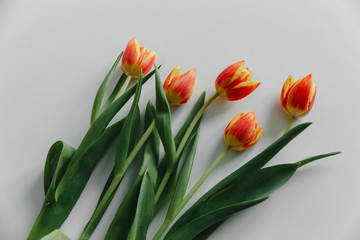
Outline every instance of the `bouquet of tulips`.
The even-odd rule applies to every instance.
[[[148,228],[155,214],[164,203],[169,203],[163,223],[153,238],[170,240],[181,239],[206,239],[233,214],[260,203],[268,198],[271,193],[287,182],[298,169],[312,161],[340,153],[336,152],[314,156],[294,163],[281,164],[269,167],[264,166],[293,139],[308,127],[312,123],[303,123],[293,127],[294,120],[309,113],[313,105],[316,94],[316,87],[311,74],[297,81],[290,75],[284,84],[281,94],[281,106],[290,117],[290,122],[284,134],[259,154],[223,179],[206,193],[181,216],[174,222],[181,211],[229,150],[244,151],[259,141],[263,132],[257,121],[253,111],[236,115],[227,126],[224,133],[226,146],[189,191],[188,184],[196,154],[199,131],[202,118],[205,111],[218,96],[229,101],[236,101],[246,97],[258,87],[260,82],[252,80],[252,74],[243,61],[232,64],[220,73],[215,81],[215,93],[205,101],[205,92],[201,94],[189,115],[178,132],[174,135],[171,126],[171,112],[168,104],[180,105],[187,102],[192,95],[196,76],[195,68],[180,75],[181,67],[175,67],[162,85],[158,68],[155,63],[156,53],[148,50],[132,38],[125,49],[118,57],[100,86],[95,98],[91,115],[90,127],[77,149],[61,141],[57,141],[51,146],[46,159],[44,173],[44,186],[45,198],[40,212],[28,237],[29,240],[70,239],[59,229],[76,203],[96,166],[113,141],[116,145],[113,169],[99,197],[98,202],[79,239],[84,240],[90,238],[113,198],[129,167],[135,159],[141,160],[141,166],[134,181],[125,196],[103,239],[146,239]],[[149,101],[146,107],[144,121],[140,120],[139,100],[143,84],[154,76],[156,101],[154,105]],[[123,73],[109,96],[105,97],[108,86],[120,61]],[[122,119],[117,120],[114,115],[133,97],[130,109]],[[130,79],[136,79],[137,83],[128,89]],[[160,146],[164,149],[164,155],[160,156]],[[139,133],[141,123],[144,127],[144,131]]]

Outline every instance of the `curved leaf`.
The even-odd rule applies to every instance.
[[[55,194],[50,192],[47,193],[41,210],[28,237],[28,240],[35,239],[39,239],[45,235],[60,227],[67,217],[78,198],[87,181],[92,170],[95,166],[97,162],[101,157],[114,139],[118,134],[123,125],[124,121],[123,119],[110,127],[90,146],[84,151],[79,161],[71,166],[69,165],[65,173],[56,189]],[[58,188],[62,184],[68,188]]]
[[[56,141],[50,148],[46,159],[44,173],[44,191],[46,195],[50,187],[52,181],[53,181],[52,186],[52,191],[54,192],[57,186],[64,174],[69,163],[75,152],[75,149],[62,141]]]

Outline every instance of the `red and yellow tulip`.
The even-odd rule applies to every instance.
[[[224,134],[225,142],[235,150],[240,151],[244,150],[250,147],[256,143],[261,137],[263,132],[263,128],[258,128],[258,123],[255,117],[255,112],[251,111],[246,114],[242,113],[235,116],[228,125],[225,130]]]
[[[244,68],[245,61],[241,61],[231,65],[221,72],[217,78],[215,82],[215,87],[218,94],[225,99],[231,101],[235,101],[244,98],[252,92],[259,86],[260,82],[251,80],[252,74],[248,68]]]
[[[292,117],[299,117],[304,116],[309,113],[314,103],[315,98],[316,94],[316,84],[312,80],[312,74],[310,74],[303,78],[296,81],[294,79],[290,74],[283,86],[281,94],[281,103],[282,107],[287,114]]]
[[[122,59],[121,68],[124,73],[128,76],[135,78],[139,78],[141,69],[144,76],[151,70],[151,69],[154,64],[156,57],[156,53],[152,49],[149,53],[145,47],[141,46],[137,40],[133,37],[128,43],[123,55]]]
[[[180,74],[181,68],[180,66],[176,66],[171,72],[164,83],[163,88],[164,90],[169,103],[174,105],[178,105],[186,103],[190,98],[192,94],[195,85],[196,71],[195,69],[192,69],[186,72],[187,73]]]

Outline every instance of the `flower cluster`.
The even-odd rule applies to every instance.
[[[259,125],[254,111],[237,114],[228,124],[224,131],[225,148],[214,160],[189,191],[187,191],[192,166],[195,159],[200,126],[204,112],[218,96],[229,101],[236,101],[244,98],[253,92],[261,83],[252,79],[252,74],[243,61],[236,62],[223,70],[216,78],[214,93],[205,102],[205,92],[201,94],[179,132],[174,137],[171,125],[171,109],[168,104],[179,105],[186,104],[193,94],[196,80],[196,72],[195,68],[181,74],[181,67],[177,66],[169,74],[163,84],[160,79],[159,68],[155,65],[156,55],[155,51],[149,51],[134,38],[128,42],[124,52],[120,54],[99,88],[94,101],[91,117],[91,126],[77,149],[61,141],[55,142],[50,149],[45,164],[44,181],[45,199],[40,213],[28,237],[29,240],[69,239],[59,229],[71,212],[87,183],[96,164],[112,142],[116,142],[116,152],[114,156],[114,167],[103,189],[92,215],[80,236],[81,240],[89,239],[103,216],[131,164],[141,152],[141,166],[106,233],[105,239],[146,239],[148,228],[159,207],[168,201],[167,213],[161,226],[152,239],[159,239],[168,231],[164,239],[196,239],[200,235],[207,236],[226,219],[235,213],[255,205],[267,199],[269,194],[286,182],[299,168],[312,161],[340,153],[337,152],[315,156],[290,164],[281,164],[270,167],[264,167],[283,147],[311,124],[305,123],[292,127],[295,119],[307,115],[313,106],[316,94],[316,87],[311,74],[297,81],[290,75],[284,83],[281,93],[281,106],[291,119],[286,131],[270,146],[226,177],[205,194],[183,214],[169,230],[171,224],[230,149],[242,151],[255,145],[260,139],[264,131]],[[139,139],[140,120],[139,101],[143,84],[155,75],[155,83],[156,107],[149,101],[146,107],[143,125],[144,131]],[[108,98],[104,99],[104,94],[120,60],[123,73]],[[132,102],[128,114],[122,119],[116,120],[115,115],[132,97]],[[137,83],[129,88],[130,79],[137,79]],[[160,143],[165,152],[160,162]]]

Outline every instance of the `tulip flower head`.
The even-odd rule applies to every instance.
[[[164,83],[163,88],[164,90],[169,103],[174,105],[178,105],[186,103],[190,98],[192,94],[195,85],[196,71],[195,69],[192,69],[180,75],[181,67],[179,66],[174,68],[168,76],[165,82]]]
[[[145,47],[141,46],[135,38],[132,38],[128,43],[123,55],[122,59],[121,68],[124,73],[128,76],[135,78],[139,78],[141,69],[144,76],[151,70],[156,58],[156,53],[152,49],[149,53]]]
[[[224,134],[225,142],[233,149],[239,151],[245,150],[255,144],[261,137],[263,132],[263,128],[258,128],[258,123],[255,117],[255,113],[252,111],[246,114],[242,113],[235,116],[228,125],[225,130]]]
[[[292,117],[299,117],[304,116],[309,113],[313,105],[315,99],[316,91],[316,84],[312,80],[312,74],[310,74],[303,78],[296,81],[294,79],[290,74],[283,86],[281,94],[281,103],[282,107],[287,114]]]
[[[217,78],[215,82],[215,87],[218,94],[225,99],[231,101],[235,101],[244,98],[252,92],[259,86],[260,82],[256,81],[251,81],[252,75],[248,68],[244,68],[245,61],[241,61],[231,65],[221,72]]]

